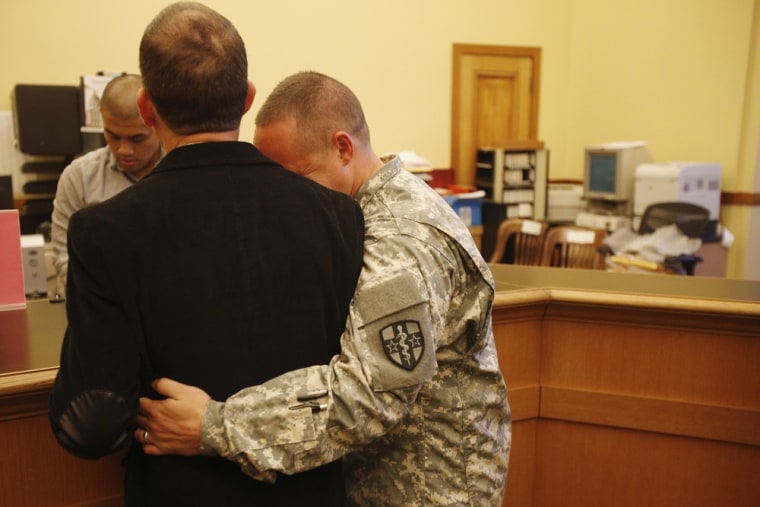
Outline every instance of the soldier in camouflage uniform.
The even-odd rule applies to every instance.
[[[259,480],[274,480],[278,471],[290,475],[343,457],[348,495],[352,504],[374,506],[499,506],[504,494],[511,440],[511,420],[505,383],[500,372],[491,326],[494,282],[466,227],[455,213],[426,183],[403,169],[398,157],[380,158],[373,153],[361,106],[352,92],[336,81],[315,72],[298,73],[279,84],[258,114],[254,145],[284,166],[329,187],[353,195],[363,210],[366,232],[363,268],[341,342],[342,350],[330,363],[290,372],[259,386],[248,388],[222,402],[209,401],[206,394],[164,378],[154,383],[158,391],[174,399],[170,403],[142,399],[140,423],[150,432],[149,454],[175,453],[220,455],[239,463],[244,472]]]

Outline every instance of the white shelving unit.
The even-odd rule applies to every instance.
[[[476,187],[485,191],[487,199],[504,205],[506,218],[531,218],[537,220],[546,220],[547,204],[548,150],[541,148],[492,148],[484,147],[477,150],[476,171]]]

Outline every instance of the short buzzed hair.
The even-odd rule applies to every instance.
[[[295,119],[301,153],[318,151],[329,145],[332,135],[338,131],[345,131],[355,137],[358,142],[369,144],[370,139],[369,130],[362,107],[358,98],[346,85],[329,76],[313,71],[303,71],[292,75],[281,81],[267,98],[256,116],[256,126],[264,126],[288,118]]]
[[[247,59],[245,45],[236,28],[227,18],[202,4],[194,2],[177,2],[163,9],[146,28],[140,44],[139,57],[144,87],[159,114],[172,131],[178,134],[187,135],[200,132],[217,132],[237,129],[244,114],[248,92]]]
[[[114,78],[109,81],[104,89],[100,102],[100,109],[117,118],[125,120],[132,120],[136,118],[140,118],[140,113],[137,104],[137,94],[142,85],[142,80],[139,75],[131,74],[124,74]]]

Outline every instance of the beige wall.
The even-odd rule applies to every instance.
[[[230,0],[210,0],[205,3],[226,15],[236,24],[248,46],[251,78],[259,89],[259,98],[254,104],[253,113],[279,79],[297,70],[314,69],[333,75],[350,85],[363,101],[372,128],[375,145],[379,151],[413,149],[430,160],[437,167],[449,167],[451,80],[451,55],[453,42],[525,45],[562,48],[568,36],[568,7],[556,7],[567,2],[554,0],[523,2],[407,0],[385,0],[381,2],[333,0],[281,0],[269,2]],[[144,27],[166,1],[136,0],[120,4],[98,0],[72,0],[64,3],[45,0],[3,0],[0,4],[0,55],[4,69],[0,77],[0,109],[9,107],[8,93],[17,82],[76,83],[81,75],[99,70],[138,71],[137,46]],[[563,89],[552,86],[546,90],[547,112],[561,106]],[[563,68],[555,65],[546,67],[547,83],[565,81]],[[253,114],[248,113],[242,137],[251,138]]]
[[[760,0],[640,0],[636,2],[611,2],[607,0],[432,0],[367,2],[338,0],[282,0],[264,3],[235,0],[207,0],[208,4],[235,21],[249,49],[250,77],[259,89],[259,98],[244,122],[242,137],[250,140],[256,107],[283,75],[302,69],[320,70],[341,79],[355,90],[364,103],[378,152],[413,149],[439,167],[450,167],[451,49],[454,42],[484,44],[537,46],[543,48],[539,136],[552,151],[550,178],[580,178],[584,146],[607,141],[645,139],[655,160],[710,160],[724,165],[723,189],[747,193],[757,188],[756,151],[745,144],[758,136],[758,122],[744,114],[760,96],[757,78],[752,82],[751,50],[757,51],[758,40],[752,36],[753,12]],[[81,75],[99,70],[137,72],[137,43],[146,24],[166,1],[136,0],[126,4],[89,0],[54,2],[47,0],[3,0],[0,4],[0,109],[10,109],[9,93],[15,83],[75,84]],[[743,277],[750,215],[746,210],[728,214],[739,244],[730,253],[730,276]]]
[[[738,189],[760,193],[760,26],[760,0],[755,0],[755,4],[751,48],[748,61],[748,76],[745,91],[745,105],[737,177],[739,181]],[[741,224],[745,233],[740,238],[738,246],[733,253],[732,275],[738,278],[760,280],[760,236],[760,206],[748,207],[734,207],[727,207],[727,212],[739,215],[738,219],[733,221],[734,224]]]

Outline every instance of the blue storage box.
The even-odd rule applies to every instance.
[[[482,190],[472,192],[453,194],[443,197],[446,201],[454,210],[467,226],[473,226],[482,225],[482,203],[486,193]]]

